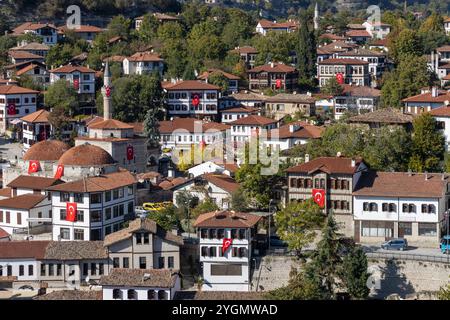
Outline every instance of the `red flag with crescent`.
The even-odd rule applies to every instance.
[[[342,73],[337,73],[336,75],[336,79],[339,84],[344,84],[344,77]]]
[[[195,107],[199,105],[200,101],[200,95],[198,93],[194,93],[192,96],[192,105],[196,106]]]
[[[77,204],[75,203],[68,203],[70,202],[66,203],[66,220],[68,221],[75,222],[76,220]]]
[[[127,160],[132,160],[134,157],[134,149],[132,145],[128,145],[127,148]]]
[[[276,89],[280,89],[282,85],[282,83],[281,79],[277,79],[276,82]]]
[[[106,86],[105,89],[106,97],[110,97],[111,95],[111,88],[108,86]]]
[[[325,204],[325,190],[323,189],[314,189],[313,188],[312,193],[314,200],[314,202],[318,204],[321,208],[323,208]]]
[[[16,113],[16,107],[15,103],[9,103],[7,109],[7,114],[10,115],[15,115]]]
[[[232,244],[232,239],[230,238],[224,238],[223,241],[222,249],[222,253],[225,253]]]
[[[60,179],[64,174],[64,166],[62,165],[58,165],[55,173],[54,179]]]
[[[29,161],[29,165],[28,172],[29,174],[37,172],[40,170],[40,165],[39,161],[35,160],[31,160]]]
[[[203,150],[206,146],[206,142],[203,140],[201,140],[200,143],[200,149]]]
[[[79,88],[79,80],[78,79],[74,79],[73,82],[74,87],[77,91]]]

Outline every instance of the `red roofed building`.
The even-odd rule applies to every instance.
[[[220,96],[220,87],[200,81],[194,80],[177,81],[163,83],[163,88],[168,92],[167,96],[168,112],[168,116],[189,117],[193,117],[201,119],[206,119],[213,120],[218,118],[218,100]]]
[[[81,101],[87,103],[93,103],[95,100],[95,75],[96,71],[82,66],[69,65],[65,65],[55,69],[50,70],[50,83],[52,84],[59,80],[64,79],[70,83],[79,94]],[[95,106],[87,106],[82,108],[86,114],[90,114],[95,113],[96,109]]]
[[[89,42],[92,42],[97,35],[103,31],[104,30],[100,28],[95,26],[87,25],[81,25],[76,28],[70,29],[69,29],[72,33],[73,32],[79,37]],[[67,31],[68,30],[67,26],[62,26],[58,28],[58,32],[60,36],[64,36]]]
[[[284,125],[279,128],[270,130],[268,133],[267,141],[263,141],[264,144],[268,146],[270,145],[274,147],[277,146],[282,150],[285,150],[294,147],[295,145],[308,143],[307,142],[312,139],[319,139],[325,128],[312,125],[302,121],[296,121],[291,123]]]
[[[346,32],[346,36],[353,42],[359,44],[365,44],[368,40],[372,38],[371,34],[365,30],[351,30]]]
[[[278,90],[291,91],[297,88],[298,82],[298,71],[293,67],[285,64],[279,63],[272,63],[264,65],[255,67],[247,71],[248,76],[249,80],[249,89],[252,90],[262,91],[268,88],[274,90]]]
[[[45,23],[41,23],[25,22],[12,30],[12,35],[17,36],[27,34],[33,34],[41,37],[44,44],[49,45],[55,45],[58,39],[57,28],[52,24]]]
[[[221,118],[222,116],[221,122],[224,123],[229,123],[234,121],[243,117],[246,117],[252,114],[256,114],[259,115],[260,113],[260,109],[251,107],[241,106],[237,106],[239,107],[234,107],[225,109],[221,111]]]
[[[164,65],[164,60],[157,54],[150,51],[143,52],[138,52],[129,57],[123,58],[123,66],[124,74],[128,75],[139,74],[146,74],[154,72],[158,72],[162,76]]]
[[[265,19],[261,19],[258,23],[256,27],[256,32],[261,34],[265,36],[268,32],[273,31],[289,32],[288,33],[295,31],[298,27],[298,23],[299,22],[290,20],[285,22],[281,22],[271,21]]]
[[[318,63],[318,78],[320,87],[323,87],[330,78],[335,78],[342,84],[350,84],[362,86],[369,86],[370,82],[369,63],[360,59],[338,58],[330,58],[322,61]]]
[[[332,211],[335,216],[337,221],[343,223],[342,230],[347,236],[353,236],[353,205],[352,192],[360,177],[362,172],[368,170],[362,159],[355,159],[338,156],[336,157],[319,157],[309,161],[309,155],[305,155],[305,163],[304,163],[286,170],[288,182],[288,201],[303,201],[312,197],[313,189],[318,189],[322,190],[325,197],[324,208],[325,213]]]
[[[226,92],[230,94],[238,92],[239,88],[239,83],[240,77],[226,72],[222,70],[218,69],[210,68],[205,71],[196,78],[207,83],[209,82],[208,80],[211,75],[220,75],[224,77],[228,80],[228,88]]]
[[[249,46],[245,46],[239,47],[240,46],[236,47],[232,51],[231,49],[231,53],[235,53],[239,55],[242,62],[243,60],[248,68],[253,68],[255,63],[258,52],[254,47]]]
[[[409,113],[418,114],[429,111],[442,106],[450,104],[450,92],[446,90],[440,90],[436,87],[432,87],[431,89],[427,88],[422,89],[420,94],[403,99],[402,101],[404,104],[404,112]]]
[[[243,143],[249,140],[251,136],[256,135],[263,133],[263,130],[269,130],[277,128],[278,121],[273,119],[257,115],[252,114],[246,117],[242,117],[236,120],[229,123],[231,126],[231,137],[232,141],[236,142]]]

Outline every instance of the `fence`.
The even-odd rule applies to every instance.
[[[386,259],[405,260],[424,261],[429,262],[433,262],[450,264],[450,255],[444,254],[442,256],[434,255],[413,254],[407,253],[399,253],[395,252],[391,253],[381,252],[366,252],[367,258],[378,259]]]

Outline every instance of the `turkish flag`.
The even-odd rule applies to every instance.
[[[201,150],[203,150],[206,146],[206,144],[204,140],[202,140],[199,145],[200,145]]]
[[[75,203],[66,203],[66,220],[68,221],[75,222],[76,220],[77,204]]]
[[[79,80],[78,79],[74,79],[73,82],[74,87],[77,91],[79,88]]]
[[[200,95],[196,93],[192,95],[192,103],[195,107],[199,105],[200,101]]]
[[[222,254],[225,253],[232,244],[232,239],[230,238],[224,238],[223,241],[222,250]]]
[[[127,151],[127,160],[132,160],[134,157],[134,150],[133,146],[129,145],[128,144]]]
[[[325,190],[323,189],[314,189],[313,188],[312,193],[314,200],[315,204],[316,202],[322,209],[325,205]]]
[[[58,165],[54,176],[54,179],[60,179],[64,174],[64,166],[62,165]]]
[[[16,107],[15,103],[9,103],[7,109],[7,114],[10,115],[15,115],[16,113]]]
[[[106,86],[105,89],[106,97],[110,97],[111,95],[111,88],[108,86]]]
[[[282,83],[281,79],[277,79],[276,82],[276,88],[279,89],[281,88],[282,84]]]
[[[258,137],[259,135],[259,127],[257,127],[251,131],[251,136],[254,137]]]
[[[40,170],[40,165],[39,161],[35,160],[31,160],[29,161],[29,165],[28,172],[29,174],[37,172]]]
[[[339,84],[344,84],[344,77],[342,73],[337,73],[336,75],[336,79]]]

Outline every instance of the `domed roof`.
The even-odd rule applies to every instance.
[[[23,160],[29,161],[27,160],[49,161],[57,161],[66,151],[71,148],[65,143],[61,141],[57,140],[45,140],[37,143],[31,146],[29,150],[23,155]]]
[[[87,143],[74,147],[65,152],[60,158],[58,163],[63,165],[82,166],[96,166],[103,165],[114,164],[115,162],[111,155],[106,151],[99,147]]]

